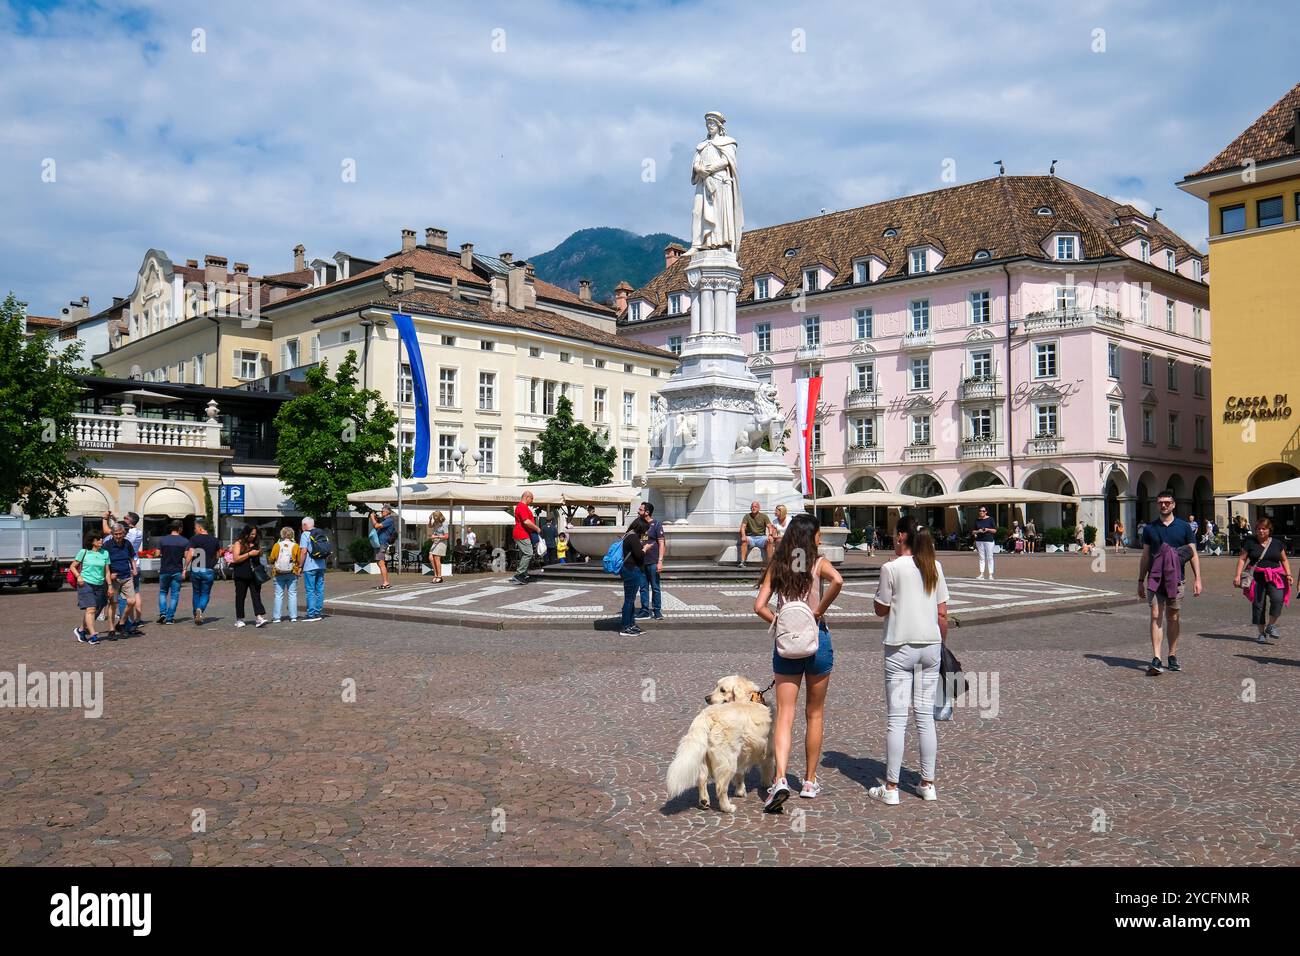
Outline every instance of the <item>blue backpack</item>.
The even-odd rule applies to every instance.
[[[624,562],[623,557],[623,541],[621,537],[611,545],[603,557],[602,564],[604,570],[609,573],[617,575],[621,574],[622,567]]]

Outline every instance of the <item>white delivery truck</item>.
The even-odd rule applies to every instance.
[[[56,591],[65,583],[67,571],[83,544],[83,519],[79,517],[29,519],[13,516],[0,516],[0,585],[32,585],[43,591]]]

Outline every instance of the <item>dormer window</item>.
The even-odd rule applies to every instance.
[[[854,263],[854,280],[855,284],[864,284],[870,282],[870,270],[868,260],[859,260]]]
[[[671,293],[668,298],[668,310],[670,314],[680,314],[682,311],[682,297],[680,293]]]
[[[815,292],[819,291],[820,285],[820,270],[816,268],[805,269],[803,274],[804,278],[804,289],[808,292]]]
[[[1176,256],[1174,251],[1168,250],[1166,253],[1166,260],[1168,271],[1176,271]]]
[[[991,254],[989,250],[985,249],[980,249],[975,254],[973,258],[976,261],[986,260],[990,258]]]
[[[885,229],[882,235],[886,238],[893,238],[898,236],[898,229],[891,226]]]
[[[1145,263],[1150,263],[1150,242],[1146,239],[1139,239],[1139,250],[1141,261]]]
[[[629,321],[640,321],[642,317],[642,303],[639,301],[629,303],[628,312]]]
[[[1192,261],[1192,270],[1193,278],[1197,281],[1201,281],[1202,277],[1202,264],[1200,259],[1194,258]]]
[[[754,279],[754,299],[759,300],[767,299],[770,297],[769,278],[765,276]]]
[[[1053,210],[1048,206],[1044,205],[1037,208],[1036,213],[1038,216],[1049,217],[1054,215]]]
[[[1059,235],[1056,241],[1056,259],[1061,260],[1070,261],[1078,258],[1077,253],[1077,237],[1073,235]]]
[[[926,249],[917,249],[911,251],[909,255],[909,274],[920,274],[928,272],[928,258]]]
[[[792,258],[797,255],[799,251],[799,247],[792,247],[785,250],[784,255],[787,258]]]

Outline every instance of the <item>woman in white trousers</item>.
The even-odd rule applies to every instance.
[[[875,614],[885,618],[885,676],[887,711],[887,751],[885,784],[868,789],[869,796],[890,806],[899,804],[899,782],[909,707],[913,714],[919,740],[921,782],[917,793],[926,801],[938,800],[935,779],[937,740],[934,718],[942,645],[946,639],[948,590],[941,566],[936,560],[933,540],[927,528],[906,517],[899,522],[895,532],[895,552],[898,557],[882,566],[874,606]]]
[[[975,542],[978,555],[978,578],[983,579],[987,570],[988,579],[992,580],[994,576],[994,552],[996,541],[996,521],[990,518],[987,507],[981,506],[978,511],[978,515],[974,531]]]

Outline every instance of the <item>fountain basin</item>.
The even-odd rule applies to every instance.
[[[712,525],[664,524],[668,560],[706,560],[730,563],[738,560],[739,518],[734,526]],[[592,527],[571,525],[566,531],[570,544],[580,553],[598,561],[614,542],[619,540],[625,532],[624,528],[614,525]],[[821,554],[834,563],[841,563],[844,559],[848,528],[823,527]],[[760,556],[751,553],[750,558],[756,562],[763,560]]]

